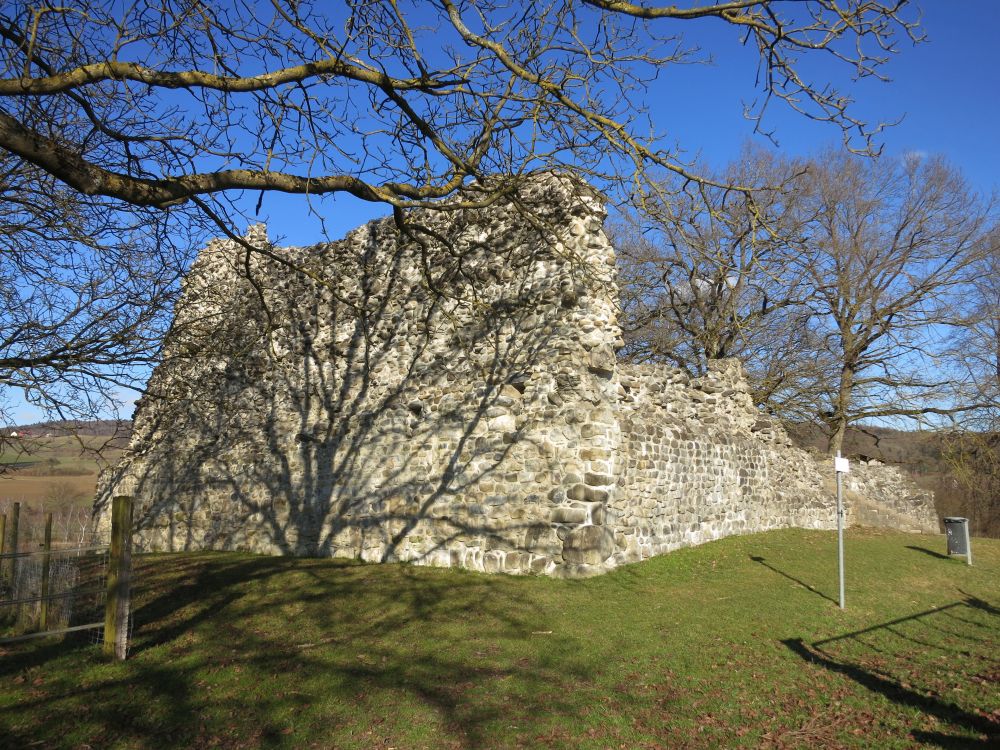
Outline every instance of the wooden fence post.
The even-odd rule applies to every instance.
[[[7,513],[0,514],[0,599],[2,599],[5,587],[6,578],[5,573],[7,566],[6,561],[2,556],[6,551],[6,541]]]
[[[53,514],[50,512],[46,514],[42,566],[41,594],[40,611],[40,630],[46,630],[48,623],[48,601],[50,577],[50,559],[52,528]]]
[[[0,515],[0,584],[4,580],[3,573],[6,566],[2,556],[6,550],[6,526],[7,516],[6,513]]]
[[[10,540],[10,553],[18,553],[18,543],[20,503],[16,501],[13,506],[11,521]],[[14,556],[10,561],[9,572],[10,570],[10,585],[13,593],[16,590],[17,566],[18,559]]]
[[[114,496],[112,506],[112,520],[111,537],[107,576],[107,595],[105,613],[104,642],[103,652],[119,660],[125,660],[128,642],[128,623],[130,603],[131,547],[133,501],[131,496]]]

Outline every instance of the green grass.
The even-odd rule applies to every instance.
[[[942,557],[944,538],[851,530],[847,543],[847,611],[837,609],[835,534],[790,530],[730,539],[678,552],[584,582],[506,577],[416,567],[207,553],[142,557],[138,565],[134,652],[125,664],[107,664],[92,645],[51,642],[9,650],[0,657],[0,747],[168,748],[450,748],[899,747],[987,747],[1000,740],[1000,541],[974,540],[975,567]]]

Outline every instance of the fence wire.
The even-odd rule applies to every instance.
[[[108,545],[87,547],[11,553],[0,556],[0,644],[90,629],[93,637],[100,637],[107,595]],[[46,553],[48,557],[47,591],[43,596],[43,588]]]

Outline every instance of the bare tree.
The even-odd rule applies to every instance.
[[[0,384],[21,389],[56,412],[92,410],[91,396],[103,386],[107,395],[154,357],[176,273],[186,259],[173,251],[202,229],[191,208],[232,238],[271,190],[313,197],[347,194],[401,210],[418,204],[454,208],[512,198],[524,174],[567,166],[609,191],[650,196],[645,174],[650,167],[707,185],[714,181],[689,169],[663,136],[665,123],[650,123],[642,100],[648,85],[666,66],[708,58],[686,34],[722,26],[759,55],[761,102],[750,114],[759,118],[775,98],[810,117],[836,124],[855,148],[868,149],[881,123],[864,124],[853,113],[850,98],[803,73],[805,59],[826,55],[854,75],[878,77],[897,40],[918,40],[921,34],[905,2],[894,0],[734,0],[682,8],[642,6],[617,0],[524,3],[519,0],[370,0],[338,4],[268,1],[141,0],[126,4],[81,0],[57,4],[12,0],[0,9],[0,163],[5,214],[13,224],[5,237],[33,238],[3,260]]]
[[[961,323],[961,300],[973,279],[991,206],[975,195],[959,173],[940,158],[911,155],[898,159],[863,160],[832,150],[816,158],[803,185],[804,243],[808,251],[800,258],[814,288],[812,318],[823,343],[820,354],[838,363],[833,377],[815,384],[816,417],[827,427],[830,452],[840,451],[847,426],[868,420],[905,417],[915,419],[955,414],[971,407],[956,400],[955,382],[943,366],[947,327]]]
[[[947,515],[960,515],[969,518],[972,533],[978,536],[1000,537],[1000,431],[995,429],[986,431],[965,429],[947,431],[943,436],[942,456],[949,470],[943,475],[936,491],[940,498],[937,506]]]
[[[962,307],[965,313],[963,324],[956,329],[952,344],[951,359],[956,365],[956,377],[966,385],[965,401],[981,404],[981,408],[966,414],[963,420],[970,429],[1000,431],[1000,227],[995,227],[983,238],[981,250],[974,267],[973,277]]]
[[[316,196],[340,193],[403,207],[441,199],[475,178],[499,174],[484,202],[512,189],[509,181],[528,171],[565,165],[598,179],[640,183],[648,165],[694,179],[675,151],[650,134],[640,95],[664,66],[703,58],[680,34],[705,25],[725,25],[759,54],[763,100],[752,116],[760,116],[770,99],[780,98],[807,116],[836,123],[848,134],[860,133],[862,149],[881,125],[866,126],[852,114],[850,98],[803,75],[800,57],[826,54],[860,76],[878,76],[897,36],[918,39],[916,23],[904,16],[906,2],[867,0],[736,0],[684,8],[641,6],[617,0],[535,3],[506,0],[353,1],[337,8],[280,0],[268,3],[140,2],[120,5],[89,1],[54,6],[21,1],[5,4],[0,21],[0,147],[86,194],[109,196],[136,206],[167,207],[236,191],[278,191]]]
[[[54,419],[93,419],[121,398],[121,388],[136,388],[148,373],[168,321],[169,306],[199,230],[198,218],[189,211],[159,211],[111,206],[107,199],[82,196],[33,166],[0,151],[0,241],[3,247],[0,263],[0,420],[10,424],[11,391],[20,391],[26,400]]]
[[[817,422],[826,428],[830,452],[840,451],[848,425],[895,418],[925,420],[961,414],[980,415],[996,394],[997,290],[984,236],[991,213],[991,203],[976,196],[957,171],[938,157],[866,160],[840,150],[828,150],[802,166],[748,151],[718,181],[748,181],[785,186],[784,190],[708,192],[698,197],[674,194],[617,231],[627,358],[665,360],[699,376],[708,360],[735,355],[746,365],[758,405],[788,420]],[[954,330],[963,330],[964,374],[948,367],[948,340]]]
[[[963,414],[956,427],[945,433],[943,456],[951,471],[943,480],[949,484],[944,489],[954,505],[949,511],[969,517],[973,533],[990,536],[1000,536],[1000,228],[995,228],[984,239],[981,255],[963,305],[966,316],[963,326],[957,328],[950,353],[955,366],[955,379],[963,385],[963,402],[977,406]]]
[[[803,170],[801,165],[749,147],[715,181],[775,185],[782,188],[741,192],[704,190],[688,192],[665,189],[666,200],[646,200],[646,210],[617,226],[614,233],[619,259],[622,300],[622,322],[627,342],[622,354],[628,359],[668,361],[694,376],[702,375],[709,361],[725,357],[740,357],[749,373],[758,404],[767,404],[780,392],[787,398],[805,374],[802,352],[816,350],[809,342],[811,310],[805,305],[804,268],[798,263],[801,213],[792,209],[797,198],[795,177]]]

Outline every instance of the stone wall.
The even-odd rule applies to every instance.
[[[851,461],[851,472],[843,477],[843,490],[848,504],[853,509],[852,522],[865,526],[888,528],[924,533],[937,533],[939,526],[932,492],[920,488],[898,467],[882,464],[877,461]]]
[[[722,537],[789,526],[823,529],[836,528],[834,476],[831,459],[795,448],[780,423],[761,415],[751,400],[742,368],[735,359],[713,362],[706,377],[690,380],[682,371],[658,366],[618,365],[623,392],[618,412],[622,433],[616,502],[616,562],[628,562]],[[851,473],[845,476],[845,523],[931,533],[938,531],[932,495],[919,489],[896,467],[852,463]]]
[[[214,242],[202,252],[186,281],[162,360],[136,410],[132,443],[121,464],[102,478],[95,509],[104,524],[113,494],[133,494],[137,502],[137,544],[140,549],[243,549],[271,553],[400,560],[497,572],[589,575],[675,548],[733,534],[791,525],[824,528],[835,526],[831,499],[814,459],[792,447],[780,426],[761,418],[750,399],[738,363],[721,362],[704,378],[691,381],[669,368],[624,366],[614,360],[621,336],[615,316],[614,253],[603,231],[604,209],[591,189],[567,177],[546,175],[505,203],[404,215],[367,224],[338,242],[303,248],[274,248],[259,227],[245,238],[256,253],[233,241]],[[865,479],[854,494],[878,512],[892,494],[890,522],[931,529],[923,505],[908,503],[893,480]]]
[[[836,521],[829,494],[822,492],[822,480],[814,459],[791,447],[781,427],[760,417],[752,402],[739,364],[733,360],[718,361],[704,378],[689,380],[682,372],[650,367],[622,366],[621,381],[626,392],[620,408],[622,443],[616,507],[623,562],[628,562],[726,536],[788,526],[829,529]]]

